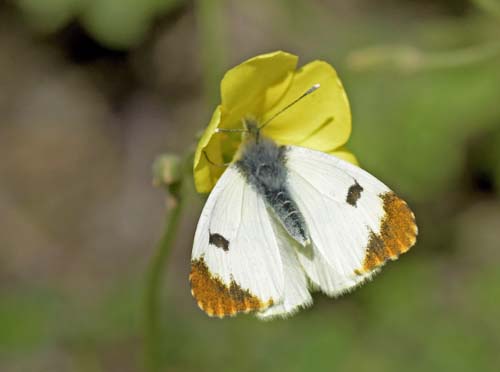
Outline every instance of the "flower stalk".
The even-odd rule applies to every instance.
[[[186,179],[188,173],[184,171],[186,167],[183,165],[191,163],[191,155],[182,160],[172,155],[163,155],[158,158],[153,166],[154,174],[154,185],[164,187],[168,190],[167,203],[168,211],[163,232],[151,261],[147,277],[145,301],[145,353],[147,370],[151,372],[157,372],[161,370],[162,348],[163,342],[161,328],[161,304],[160,297],[162,280],[164,276],[170,252],[174,243],[183,211],[186,203],[185,190]]]

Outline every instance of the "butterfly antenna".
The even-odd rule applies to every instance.
[[[268,124],[274,119],[292,106],[301,100],[315,91],[319,88],[320,88],[320,84],[318,83],[316,84],[315,84],[311,87],[305,92],[304,93],[289,104],[275,114],[265,122],[257,129],[261,129]]]

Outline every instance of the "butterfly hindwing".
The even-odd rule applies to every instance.
[[[280,223],[274,220],[273,225],[279,248],[281,258],[284,282],[282,301],[257,314],[260,319],[266,319],[293,314],[301,308],[304,308],[312,304],[312,298],[309,291],[307,277],[299,261],[298,252],[301,247],[294,239],[289,236]]]
[[[414,244],[417,232],[414,216],[404,201],[399,198],[386,186],[364,170],[333,156],[309,149],[292,146],[287,146],[288,185],[292,196],[303,214],[311,236],[312,244],[308,251],[299,251],[299,260],[313,284],[329,295],[336,296],[353,288],[367,279],[389,259],[396,259],[400,254],[405,252]]]

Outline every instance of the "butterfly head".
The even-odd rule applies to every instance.
[[[256,119],[249,117],[247,117],[243,119],[244,133],[245,140],[258,142],[258,139],[260,135],[260,131],[261,127]]]

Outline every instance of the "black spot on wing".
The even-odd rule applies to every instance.
[[[209,244],[210,244],[222,249],[227,252],[229,249],[229,241],[221,235],[217,233],[213,233],[209,232]]]
[[[351,186],[350,187],[347,194],[346,201],[349,204],[355,207],[357,206],[357,201],[360,199],[362,191],[364,190],[362,186],[355,180],[355,183]]]

